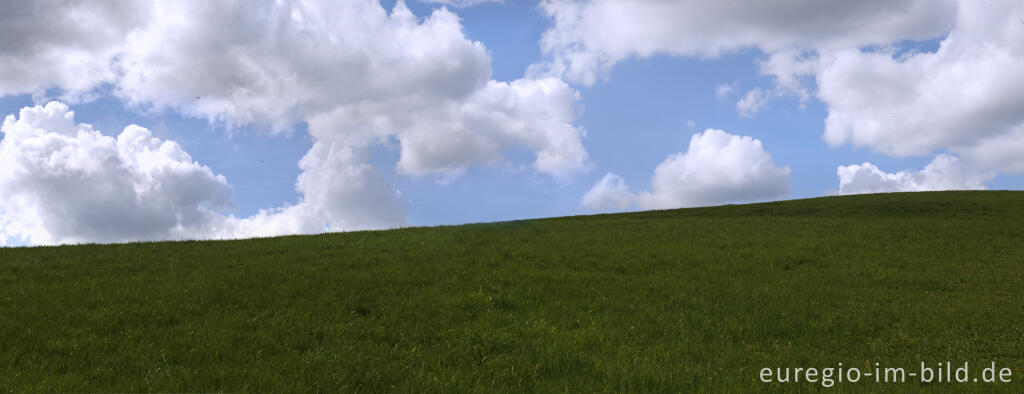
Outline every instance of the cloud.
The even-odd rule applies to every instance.
[[[801,108],[811,96],[811,92],[804,84],[800,77],[814,74],[819,67],[817,51],[789,49],[772,52],[767,60],[759,62],[761,74],[774,76],[776,87],[772,90],[775,96],[781,96],[793,93],[799,97]]]
[[[408,215],[408,203],[366,162],[368,153],[365,149],[318,141],[299,163],[302,172],[295,187],[303,194],[298,204],[261,211],[250,217],[238,218],[228,213],[234,209],[228,180],[195,161],[176,142],[155,138],[148,129],[130,124],[115,138],[104,135],[87,124],[75,124],[73,112],[64,103],[50,102],[44,106],[24,107],[17,116],[7,115],[2,128],[4,137],[0,142],[0,213],[0,241],[19,239],[35,244],[91,242],[117,242],[147,240],[230,238],[394,227],[404,225]]]
[[[573,124],[576,114],[574,106],[579,94],[559,79],[545,78],[541,79],[520,79],[509,83],[490,81],[464,98],[439,102],[435,99],[403,98],[349,106],[340,106],[331,111],[311,117],[309,123],[312,135],[318,140],[330,141],[343,140],[350,144],[361,144],[372,138],[396,136],[400,145],[400,157],[395,166],[400,172],[415,176],[458,173],[470,165],[487,165],[503,160],[502,152],[513,147],[524,147],[535,152],[532,166],[536,171],[562,177],[581,171],[584,167],[587,154],[582,144],[583,130]],[[362,133],[348,133],[355,129]]]
[[[637,197],[629,188],[624,179],[617,175],[612,173],[608,173],[583,195],[581,205],[586,208],[594,210],[605,210],[620,211],[628,209],[636,205]]]
[[[420,23],[401,0],[390,14],[375,1],[353,0],[339,2],[280,2],[256,8],[245,2],[172,1],[155,3],[152,20],[126,38],[120,66],[124,69],[116,91],[130,103],[161,108],[176,108],[208,118],[220,118],[241,123],[287,123],[334,109],[337,105],[350,105],[398,98],[428,100],[461,99],[485,84],[490,77],[490,61],[482,44],[465,39],[456,14],[438,9]]]
[[[732,83],[724,83],[716,86],[715,93],[715,98],[722,100],[730,98],[734,94],[736,93],[736,82]]]
[[[557,75],[588,86],[607,77],[610,68],[627,58],[644,58],[658,54],[677,56],[714,57],[744,49],[758,49],[768,57],[758,63],[762,74],[775,78],[775,88],[750,90],[737,104],[739,114],[747,117],[757,112],[768,100],[790,94],[798,96],[802,103],[815,96],[827,107],[824,138],[831,146],[858,145],[893,157],[930,156],[942,150],[969,161],[980,172],[1024,173],[1024,155],[1019,154],[1024,138],[1024,69],[1024,25],[1020,24],[1024,3],[1011,0],[980,2],[968,0],[830,1],[779,0],[770,2],[708,1],[621,2],[610,0],[545,0],[538,7],[554,23],[540,41],[547,60],[530,68],[534,75]],[[918,52],[907,41],[940,39],[937,51]],[[808,79],[816,81],[816,93],[805,84]],[[729,91],[722,87],[720,98]]]
[[[1020,154],[1024,151],[1024,125],[1018,125],[1005,132],[979,139],[957,150],[961,155],[975,163],[978,167],[993,171],[1009,173],[1024,173],[1024,155]]]
[[[561,80],[550,78],[526,78],[506,83],[491,80],[490,59],[483,44],[465,38],[457,15],[440,8],[420,22],[400,0],[389,14],[375,1],[351,0],[342,2],[282,2],[268,9],[251,7],[245,2],[179,2],[157,3],[152,23],[128,37],[120,63],[125,70],[116,90],[128,103],[155,108],[173,108],[199,116],[231,122],[287,125],[300,120],[309,121],[312,135],[318,140],[364,145],[390,136],[398,139],[402,148],[398,169],[409,174],[450,173],[500,160],[502,151],[518,146],[530,149],[536,154],[535,170],[553,174],[566,174],[582,169],[586,155],[582,148],[582,130],[574,126],[576,92]]]
[[[572,81],[589,85],[607,77],[608,70],[617,63],[629,58],[645,58],[659,53],[678,56],[716,57],[726,53],[749,48],[759,49],[767,53],[798,48],[820,49],[847,48],[886,44],[900,40],[928,39],[945,34],[954,23],[957,6],[953,0],[876,0],[852,2],[839,0],[825,1],[788,0],[766,2],[753,2],[739,0],[707,1],[694,0],[626,2],[614,0],[543,0],[539,6],[541,12],[553,21],[553,26],[542,35],[541,48],[551,59],[533,68],[535,73],[563,76]]]
[[[769,92],[758,88],[756,88],[751,90],[741,99],[735,104],[738,112],[741,116],[748,117],[752,116],[755,114],[766,104],[769,97]]]
[[[112,63],[121,50],[121,42],[129,32],[141,26],[148,14],[150,4],[140,1],[100,1],[83,2],[52,0],[37,1],[16,1],[4,2],[4,12],[0,13],[0,62],[0,96],[30,93],[37,94],[48,88],[61,88],[65,99],[75,100],[88,98],[88,93],[98,85],[114,81],[117,77]]]
[[[831,145],[867,146],[875,151],[898,157],[927,155],[938,149],[944,149],[1000,170],[1019,172],[1024,170],[1024,156],[1011,154],[1005,150],[1009,146],[1020,147],[1024,122],[1024,62],[1024,27],[1017,18],[1024,13],[1024,3],[1008,1],[980,2],[965,1],[961,4],[955,28],[941,42],[937,51],[928,53],[895,53],[891,51],[844,50],[822,54],[818,72],[819,98],[829,107],[824,138]],[[989,160],[988,156],[999,156],[999,160]]]
[[[418,1],[429,3],[437,3],[449,6],[460,8],[468,7],[482,4],[493,3],[503,3],[505,0],[420,0]]]
[[[943,154],[937,156],[921,171],[902,171],[895,173],[887,173],[882,171],[876,166],[867,162],[857,165],[839,166],[837,171],[840,185],[839,194],[852,194],[921,191],[956,190],[980,190],[985,189],[984,183],[994,177],[994,173],[981,171],[968,165],[955,156]]]
[[[508,82],[492,81],[489,55],[482,43],[465,38],[458,16],[443,7],[420,19],[400,0],[390,12],[374,0],[262,2],[257,8],[244,1],[148,1],[131,12],[113,6],[85,10],[99,15],[89,20],[109,19],[110,29],[75,25],[80,8],[67,3],[52,3],[44,15],[31,10],[18,13],[21,18],[4,27],[6,37],[31,36],[46,45],[46,59],[38,60],[17,47],[0,47],[0,67],[26,60],[49,77],[20,80],[16,69],[0,74],[0,95],[57,87],[82,96],[106,86],[133,109],[150,112],[174,111],[234,127],[247,124],[268,125],[273,130],[286,130],[303,121],[315,144],[299,164],[302,171],[296,185],[303,199],[295,205],[267,209],[252,218],[227,218],[218,225],[216,234],[273,234],[403,226],[408,218],[408,203],[368,163],[368,149],[377,142],[395,139],[401,147],[397,170],[406,175],[451,177],[472,166],[491,165],[505,160],[504,151],[525,148],[533,153],[532,169],[556,177],[566,177],[585,169],[584,130],[575,125],[578,93],[557,77],[523,78]],[[99,50],[100,54],[88,60],[96,71],[72,82],[55,76],[80,72],[78,68],[65,68],[62,61]],[[50,20],[68,21],[70,34],[46,22]]]
[[[585,208],[596,210],[621,210],[633,207],[644,209],[664,209],[762,200],[781,197],[787,195],[790,172],[789,167],[776,167],[769,153],[764,150],[761,141],[749,137],[733,135],[721,130],[708,129],[701,133],[695,134],[691,139],[688,152],[673,154],[657,166],[652,177],[650,191],[632,192],[620,176],[609,173],[585,194],[581,202]]]
[[[309,152],[300,160],[299,165],[302,170],[297,182],[297,188],[303,195],[302,203],[313,207],[321,213],[317,217],[328,224],[327,228],[333,230],[367,229],[405,225],[408,213],[407,203],[367,162],[369,153],[365,149],[348,145],[321,141],[317,141]]]
[[[0,210],[0,240],[21,239],[37,244],[96,241],[105,242],[156,239],[202,238],[222,217],[216,212],[233,208],[230,188],[223,176],[213,174],[210,169],[195,162],[176,142],[157,139],[146,129],[135,125],[128,126],[115,138],[104,135],[87,124],[75,124],[73,112],[63,103],[51,102],[43,106],[22,108],[18,117],[8,115],[2,125],[3,138],[0,142]]]
[[[400,193],[392,188],[381,175],[366,162],[369,153],[366,148],[337,143],[317,141],[298,164],[302,171],[295,186],[302,196],[298,204],[262,210],[256,214],[245,218],[225,217],[212,227],[211,238],[241,238],[257,236],[272,236],[289,234],[393,228],[406,225],[409,211],[408,202]]]

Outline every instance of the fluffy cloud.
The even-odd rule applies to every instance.
[[[736,93],[736,82],[730,84],[726,83],[716,86],[715,92],[715,96],[717,99],[724,100],[729,98]]]
[[[543,0],[539,9],[555,23],[541,38],[542,50],[553,58],[549,63],[537,67],[534,71],[563,75],[571,80],[589,85],[606,76],[609,68],[620,61],[632,57],[644,58],[659,53],[681,56],[715,57],[727,52],[748,48],[757,48],[769,53],[797,48],[830,49],[886,44],[903,39],[926,39],[942,35],[954,24],[957,4],[952,0],[894,0],[846,1],[789,0],[753,2],[740,0],[707,1],[699,0],[625,2],[614,0]]]
[[[760,200],[782,197],[788,194],[789,168],[775,166],[769,153],[764,150],[761,141],[749,137],[733,135],[721,130],[709,129],[695,135],[691,139],[688,152],[673,154],[656,167],[651,180],[651,191],[631,192],[622,177],[609,173],[585,194],[581,202],[584,207],[596,210],[620,210],[635,206],[644,209],[663,209]]]
[[[581,129],[573,125],[576,94],[566,83],[554,78],[522,79],[507,83],[490,80],[490,60],[482,44],[465,39],[457,15],[441,8],[420,22],[401,1],[389,13],[372,1],[350,1],[339,4],[314,2],[279,3],[270,9],[253,9],[245,3],[174,2],[157,4],[158,15],[203,15],[199,18],[158,17],[150,27],[128,38],[123,61],[125,73],[117,92],[133,104],[176,109],[213,119],[225,119],[232,122],[287,123],[297,119],[306,120],[315,145],[299,164],[303,171],[296,185],[304,199],[296,206],[270,210],[237,223],[240,234],[272,230],[269,234],[402,226],[408,216],[408,204],[367,163],[369,144],[393,136],[401,144],[397,170],[410,175],[457,174],[470,165],[484,165],[503,160],[502,152],[517,145],[535,151],[534,169],[560,177],[580,170],[586,158]],[[231,48],[231,56],[223,56],[224,46]],[[239,21],[225,25],[224,19]],[[202,75],[183,79],[183,75]]]
[[[226,213],[234,208],[227,179],[194,161],[176,142],[157,139],[144,127],[129,125],[115,138],[104,135],[87,124],[74,124],[74,113],[64,103],[50,102],[44,106],[26,107],[16,116],[7,116],[2,126],[3,138],[0,142],[0,235],[0,244],[17,239],[37,244],[179,239],[230,238],[393,227],[405,224],[408,216],[408,203],[367,164],[367,150],[346,145],[317,142],[299,163],[302,172],[296,186],[303,196],[296,205],[264,210],[247,218],[237,218]]]
[[[877,166],[866,162],[859,165],[839,166],[837,171],[840,183],[839,194],[851,194],[920,191],[953,190],[978,190],[985,189],[984,182],[994,177],[995,173],[981,172],[952,155],[943,154],[938,156],[921,171],[902,171],[895,173],[887,173],[880,170]]]
[[[38,243],[196,238],[206,236],[222,217],[216,211],[232,208],[230,188],[223,177],[212,173],[210,169],[195,162],[176,142],[157,139],[145,128],[133,125],[127,127],[115,138],[103,135],[87,124],[75,124],[73,112],[64,104],[51,102],[44,106],[28,107],[21,110],[18,117],[9,114],[3,122],[0,146],[0,241],[12,238]]]
[[[489,3],[503,3],[505,0],[421,0],[419,1],[430,3],[437,3],[445,5],[459,8],[472,6]]]
[[[1004,133],[1000,133],[974,141],[966,146],[958,149],[959,154],[973,162],[978,167],[985,170],[1009,173],[1024,173],[1024,155],[1020,154],[1024,151],[1024,125],[1019,125]]]
[[[298,162],[302,172],[295,186],[302,195],[300,201],[294,205],[263,210],[252,216],[244,218],[226,217],[212,225],[210,238],[237,238],[332,231],[344,231],[398,227],[406,224],[408,216],[408,202],[395,190],[367,163],[367,149],[343,144],[316,141],[310,151]]]
[[[515,146],[524,147],[536,152],[532,167],[537,171],[563,177],[583,169],[587,154],[582,144],[583,130],[572,123],[576,116],[574,104],[579,95],[562,81],[554,78],[520,79],[510,83],[490,81],[462,99],[439,102],[435,99],[402,98],[350,106],[340,106],[331,111],[311,117],[309,123],[311,132],[316,139],[326,141],[343,140],[350,144],[362,144],[370,139],[392,135],[398,138],[400,145],[400,158],[396,166],[400,172],[416,176],[437,173],[457,173],[469,165],[485,165],[502,160],[502,151]]]
[[[1024,25],[1018,19],[1024,12],[1024,4],[1013,1],[974,2],[966,1],[961,3],[956,26],[942,42],[937,52],[900,54],[884,51],[846,50],[823,54],[818,71],[819,97],[829,108],[824,139],[833,145],[849,144],[866,147],[893,156],[926,155],[938,149],[945,149],[996,169],[1015,172],[1024,171],[1024,156],[1008,154],[1007,147],[1021,147],[1024,123],[1024,67]],[[1000,159],[989,159],[990,154]]]
[[[739,101],[737,102],[736,107],[741,116],[748,117],[755,114],[767,103],[770,93],[761,89],[752,89]]]
[[[374,0],[318,1],[279,1],[255,7],[248,1],[154,1],[119,9],[116,4],[84,9],[71,2],[47,4],[45,12],[19,7],[18,18],[3,21],[4,37],[32,37],[40,49],[25,50],[11,43],[0,46],[0,96],[55,87],[83,96],[106,83],[128,105],[146,111],[174,111],[230,125],[261,124],[276,130],[289,129],[295,122],[306,122],[315,145],[299,163],[303,172],[296,185],[303,198],[297,205],[268,209],[251,218],[222,218],[213,236],[263,235],[400,226],[406,223],[408,204],[367,162],[370,145],[393,137],[401,146],[397,170],[413,176],[458,174],[470,166],[501,162],[508,149],[524,148],[534,152],[533,169],[560,178],[584,169],[587,155],[582,143],[584,131],[575,125],[577,93],[560,79],[542,77],[503,82],[491,80],[490,58],[483,44],[465,38],[458,16],[442,7],[425,18],[416,18],[401,0],[389,12]],[[96,52],[89,60],[89,73],[64,61]],[[45,77],[22,78],[15,66],[36,69]],[[86,20],[107,20],[110,27],[92,28],[78,17],[96,14]],[[45,53],[45,59],[32,58],[29,53]],[[64,75],[81,74],[81,79],[67,80]],[[64,21],[67,26],[46,21]]]
[[[471,165],[490,163],[501,159],[503,151],[514,146],[523,146],[536,152],[536,170],[560,175],[581,169],[586,156],[581,144],[582,130],[573,126],[575,93],[566,83],[550,78],[528,78],[506,83],[491,80],[490,58],[482,44],[465,38],[457,15],[440,8],[420,22],[400,0],[389,14],[375,1],[351,0],[342,2],[279,2],[267,7],[251,7],[248,2],[214,2],[192,1],[156,2],[150,23],[128,35],[118,64],[122,72],[116,93],[133,105],[155,109],[171,108],[203,117],[237,123],[262,123],[285,127],[295,121],[309,121],[312,136],[331,143],[367,144],[393,135],[403,146],[398,169],[409,174],[452,173]]]
[[[141,1],[96,1],[84,2],[58,0],[14,1],[4,2],[0,20],[0,60],[0,96],[28,93],[39,94],[47,88],[63,88],[65,98],[80,99],[99,84],[113,81],[117,76],[111,64],[121,49],[121,43],[125,36],[144,22],[149,12],[149,4]]]
[[[586,208],[594,210],[607,210],[618,211],[625,210],[637,205],[637,196],[630,189],[623,178],[613,173],[608,173],[583,195],[581,205]]]
[[[775,78],[773,89],[752,89],[737,101],[737,111],[745,117],[757,112],[769,99],[795,93],[803,102],[816,95],[828,108],[824,138],[831,145],[863,146],[894,157],[925,156],[944,150],[966,160],[974,173],[1024,172],[1024,156],[1018,153],[1024,145],[1024,80],[1024,26],[1019,19],[1024,13],[1024,2],[1009,0],[980,2],[968,0],[830,1],[784,0],[767,2],[721,1],[622,2],[609,0],[545,0],[539,7],[554,23],[540,42],[549,60],[532,68],[537,75],[559,75],[587,85],[604,78],[613,65],[630,57],[642,58],[656,54],[708,57],[746,48],[758,49],[768,56],[760,64],[761,73]],[[905,49],[903,42],[941,38],[938,50],[924,53]],[[803,83],[808,78],[816,80],[817,92],[813,92]]]

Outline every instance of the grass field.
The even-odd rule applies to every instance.
[[[1024,192],[931,192],[820,198],[771,203],[453,226],[232,241],[176,242],[0,249],[0,391],[329,392],[663,392],[779,390],[812,392],[823,388],[821,383],[761,383],[759,373],[763,367],[857,367],[864,373],[879,365],[918,371],[921,363],[970,362],[972,379],[993,362],[1012,369],[1012,383],[874,383],[874,378],[834,384],[839,391],[1024,391]]]

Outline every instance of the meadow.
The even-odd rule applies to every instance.
[[[856,383],[836,382],[831,391],[1024,391],[1024,192],[981,191],[908,193],[832,197],[754,204],[448,226],[228,241],[193,241],[0,249],[0,392],[721,392],[830,390],[821,383],[763,383],[759,376],[763,368],[856,367],[865,373],[876,367],[904,367],[909,372],[950,360],[954,368],[970,362],[972,380],[992,362],[1012,369],[1012,383],[882,383],[866,377]]]

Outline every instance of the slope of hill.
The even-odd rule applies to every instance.
[[[935,192],[833,197],[758,204],[440,227],[231,241],[177,242],[0,249],[0,391],[272,391],[477,391],[662,391],[779,389],[812,390],[823,387],[820,375],[817,383],[761,383],[762,368],[844,368],[904,367],[908,373],[949,360],[955,368],[969,361],[972,379],[992,362],[1012,369],[1013,383],[966,383],[952,388],[1019,391],[1024,379],[1024,192]],[[923,383],[877,383],[866,377],[857,383],[833,383],[843,391],[916,390]]]

